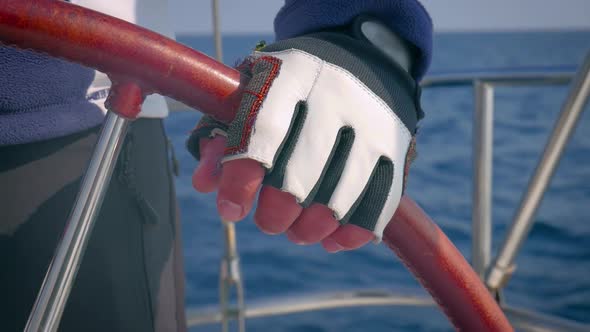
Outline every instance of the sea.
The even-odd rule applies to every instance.
[[[590,114],[585,110],[569,142],[536,216],[534,225],[516,260],[517,268],[503,292],[504,300],[510,305],[590,324]],[[376,289],[408,294],[427,295],[394,255],[383,245],[368,245],[356,251],[328,254],[318,246],[296,246],[282,236],[267,236],[258,231],[250,216],[237,225],[237,240],[244,284],[246,305],[275,297],[304,296],[325,292]],[[472,87],[425,88],[422,103],[426,116],[420,124],[418,140],[418,158],[412,168],[407,192],[423,207],[466,257],[470,260],[473,167],[472,156],[474,95]],[[493,176],[493,253],[500,246],[567,94],[567,86],[535,86],[531,87],[500,87],[496,89],[494,127]],[[577,67],[590,50],[590,31],[563,32],[516,32],[442,33],[435,36],[433,61],[429,73]],[[185,151],[186,136],[201,116],[197,111],[174,112],[166,121],[166,129],[180,162],[180,171],[176,184],[182,219],[186,277],[186,303],[189,308],[217,305],[220,262],[223,249],[221,226],[215,207],[215,194],[198,194],[191,186],[191,174],[198,163]],[[451,326],[437,308],[379,307],[365,307],[321,311],[247,320],[248,331],[328,332],[357,331],[452,331]],[[273,41],[270,35],[226,35],[223,40],[225,63],[233,65],[250,52],[259,40]],[[180,35],[177,40],[210,55],[214,54],[213,39],[208,36]],[[219,325],[194,327],[191,331],[219,331]]]

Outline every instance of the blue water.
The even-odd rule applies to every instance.
[[[537,215],[536,223],[517,260],[518,267],[504,294],[508,303],[590,324],[590,115],[585,112],[567,148]],[[360,250],[332,255],[324,253],[318,246],[304,247],[292,245],[284,236],[269,237],[260,233],[249,218],[238,225],[238,241],[246,290],[246,301],[255,301],[265,297],[321,291],[366,288],[381,288],[410,293],[421,292],[418,284],[385,247],[370,245]],[[471,88],[454,87],[425,90],[422,106],[427,115],[422,123],[418,141],[419,157],[413,168],[409,184],[409,194],[416,199],[441,227],[468,259],[470,254],[470,224],[472,167],[471,158],[473,93]],[[498,248],[524,188],[539,156],[566,93],[566,87],[511,88],[497,89],[494,145],[493,213],[494,251]],[[491,68],[578,65],[590,47],[590,32],[556,33],[445,34],[436,36],[432,72]],[[217,302],[218,273],[222,246],[219,220],[216,216],[214,195],[197,194],[192,188],[190,178],[196,163],[183,148],[186,135],[200,117],[196,112],[174,113],[167,121],[166,126],[181,163],[181,173],[176,183],[183,221],[188,306],[211,305]],[[247,321],[251,331],[450,331],[450,325],[437,309],[362,308],[319,312]],[[270,36],[229,36],[224,39],[226,63],[233,64],[261,39],[271,40]],[[213,52],[211,38],[180,36],[180,41],[209,54]],[[217,326],[208,326],[194,331],[215,331]]]

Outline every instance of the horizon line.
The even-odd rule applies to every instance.
[[[481,33],[540,33],[547,32],[551,33],[556,32],[590,32],[590,27],[567,27],[565,28],[517,28],[495,29],[489,28],[467,29],[435,29],[434,34],[458,34]],[[271,31],[237,31],[225,32],[221,31],[223,36],[245,36],[262,35],[267,36],[275,34]],[[212,36],[214,32],[192,31],[184,30],[175,32],[176,35],[204,36]]]

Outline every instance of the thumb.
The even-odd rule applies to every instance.
[[[197,191],[204,193],[212,192],[216,190],[219,184],[219,180],[221,175],[221,160],[224,155],[224,151],[227,138],[219,135],[212,139],[204,138],[199,140],[200,148],[200,162],[197,168],[193,174],[192,180],[193,186]]]

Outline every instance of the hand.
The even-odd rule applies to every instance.
[[[413,144],[413,137],[419,112],[417,85],[406,72],[375,48],[368,48],[366,42],[345,36],[341,33],[319,33],[273,44],[250,57],[241,66],[251,77],[235,120],[227,127],[205,116],[189,140],[189,150],[202,160],[193,177],[193,185],[201,192],[218,191],[217,206],[223,221],[239,221],[248,214],[259,190],[258,206],[254,216],[255,222],[262,231],[269,234],[287,233],[288,239],[298,244],[320,243],[330,252],[357,248],[374,239],[380,240],[383,230],[393,215],[401,197]]]
[[[314,204],[304,209],[296,201],[294,196],[270,186],[262,186],[259,196],[258,204],[254,217],[256,225],[266,234],[278,234],[286,232],[288,239],[294,243],[302,245],[314,244],[321,241],[323,247],[329,252],[354,249],[362,246],[374,238],[373,234],[367,230],[351,224],[340,226],[329,208],[320,204]],[[200,138],[201,161],[193,176],[193,186],[200,192],[206,193],[218,190],[217,205],[221,218],[226,221],[238,221],[245,217],[251,209],[258,190],[261,186],[265,173],[264,169],[257,161],[246,159],[228,161],[221,166],[221,160],[224,156],[226,138],[222,136],[217,136],[212,139]]]

